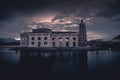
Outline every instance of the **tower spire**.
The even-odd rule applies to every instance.
[[[78,46],[86,46],[87,44],[87,40],[86,31],[86,27],[84,22],[82,18],[79,25],[79,29],[78,38],[79,38],[78,41]]]
[[[81,19],[81,23],[84,23],[83,19]]]

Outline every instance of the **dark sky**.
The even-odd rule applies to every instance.
[[[41,27],[45,27],[53,29],[55,31],[77,31],[78,25],[81,19],[84,19],[87,29],[88,39],[96,39],[100,38],[111,39],[111,38],[120,34],[120,0],[0,0],[0,37],[6,37],[19,38],[19,33],[26,31],[30,31],[31,29]]]

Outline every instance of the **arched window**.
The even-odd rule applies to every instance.
[[[59,38],[59,41],[62,42],[62,38]]]
[[[67,43],[69,40],[69,38],[66,38]]]
[[[59,38],[59,43],[60,41],[59,46],[62,47],[62,38]]]
[[[77,38],[73,38],[74,42],[76,39]]]
[[[69,42],[66,42],[66,47],[69,47]]]

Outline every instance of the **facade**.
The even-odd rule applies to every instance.
[[[30,32],[20,33],[20,39],[21,37],[20,43],[20,47],[79,47],[86,46],[87,42],[86,29],[85,24],[82,19],[80,25],[79,23],[79,28],[78,32],[54,32],[50,29],[46,28],[33,29],[32,32]]]

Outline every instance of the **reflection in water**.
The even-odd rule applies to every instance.
[[[89,69],[88,73],[89,71],[88,75],[89,73],[89,78],[92,80],[120,80],[119,73],[120,75],[120,51],[99,51],[99,53],[97,53],[93,51],[94,52],[90,52],[86,53],[88,54],[88,71]]]
[[[15,51],[10,51],[5,49],[1,49],[3,50],[0,50],[0,80],[2,80],[4,77],[4,80],[8,79],[15,80],[118,80],[116,79],[120,80],[119,73],[120,75],[120,55],[120,51],[87,51],[89,52],[83,51],[68,51],[50,52],[27,52],[23,51],[15,53]]]
[[[60,52],[34,52],[36,53],[32,52],[21,52],[21,55],[20,62],[22,66],[22,68],[24,68],[27,73],[24,74],[29,74],[29,76],[31,75],[33,79],[36,78],[36,79],[41,78],[45,80],[74,80],[74,79],[77,80],[82,79],[86,80],[87,76],[87,52],[67,52],[64,51]],[[28,73],[29,71],[33,73]],[[29,77],[30,79],[32,78],[30,77]]]

